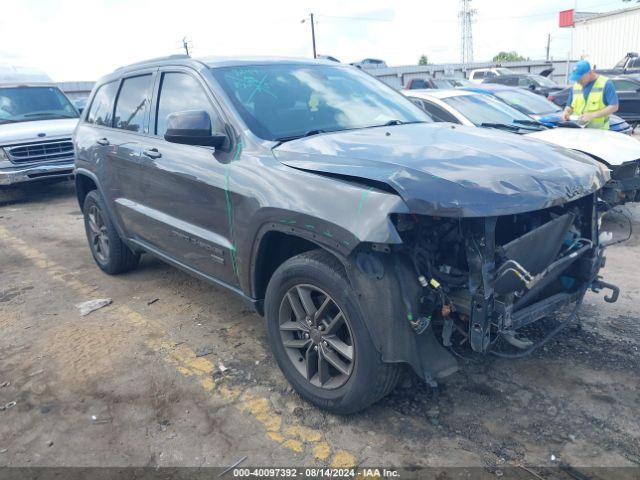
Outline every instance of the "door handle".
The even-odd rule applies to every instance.
[[[143,154],[148,157],[154,159],[160,158],[162,156],[160,152],[155,148],[151,148],[143,151]]]
[[[96,141],[97,144],[105,146],[110,144],[109,140],[106,138],[101,138],[97,140]]]

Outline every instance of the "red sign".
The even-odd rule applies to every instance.
[[[574,9],[570,9],[568,10],[560,11],[559,14],[559,27],[563,28],[564,27],[570,27],[574,26],[574,15],[575,11]]]

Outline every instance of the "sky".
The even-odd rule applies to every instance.
[[[344,63],[371,57],[384,59],[389,65],[413,65],[423,53],[431,63],[456,63],[460,61],[460,28],[457,14],[460,7],[458,0],[252,0],[171,0],[0,0],[0,63],[41,68],[56,81],[75,81],[94,80],[120,66],[156,56],[183,53],[182,38],[187,37],[192,56],[243,55],[312,56],[309,13],[314,12],[318,53],[336,57]],[[501,50],[513,50],[532,59],[544,59],[547,34],[551,34],[551,54],[552,58],[567,59],[570,47],[569,29],[558,29],[558,11],[576,6],[581,11],[607,11],[630,6],[620,0],[471,0],[477,12],[473,28],[475,61],[488,61]]]

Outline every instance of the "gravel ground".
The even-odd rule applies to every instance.
[[[314,466],[389,465],[400,467],[474,466],[495,477],[510,467],[518,467],[525,478],[560,478],[546,475],[561,462],[584,472],[590,467],[637,467],[640,463],[640,351],[639,301],[640,235],[608,250],[605,279],[622,287],[621,299],[613,306],[604,302],[601,294],[588,293],[581,316],[581,328],[572,328],[528,359],[510,361],[463,352],[462,370],[448,379],[435,394],[408,371],[393,394],[361,414],[344,417],[326,414],[303,402],[289,387],[269,354],[263,320],[249,311],[234,295],[206,284],[145,255],[137,271],[116,277],[106,276],[95,266],[89,252],[71,183],[24,187],[0,192],[0,394],[0,405],[17,403],[0,411],[0,466],[228,466],[245,457],[244,465]],[[76,303],[99,298],[111,298],[113,303],[84,317],[79,315]],[[604,226],[623,238],[628,227],[624,216],[615,213]],[[640,209],[624,207],[622,211],[631,217],[638,232]],[[619,470],[615,478],[633,478],[633,471]]]

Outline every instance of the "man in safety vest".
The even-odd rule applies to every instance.
[[[589,128],[609,129],[609,116],[617,111],[619,100],[614,85],[608,78],[598,74],[592,70],[589,62],[584,60],[576,63],[571,73],[570,80],[575,83],[570,91],[566,106],[562,115],[566,122],[571,114],[579,115],[578,122],[587,124]]]

